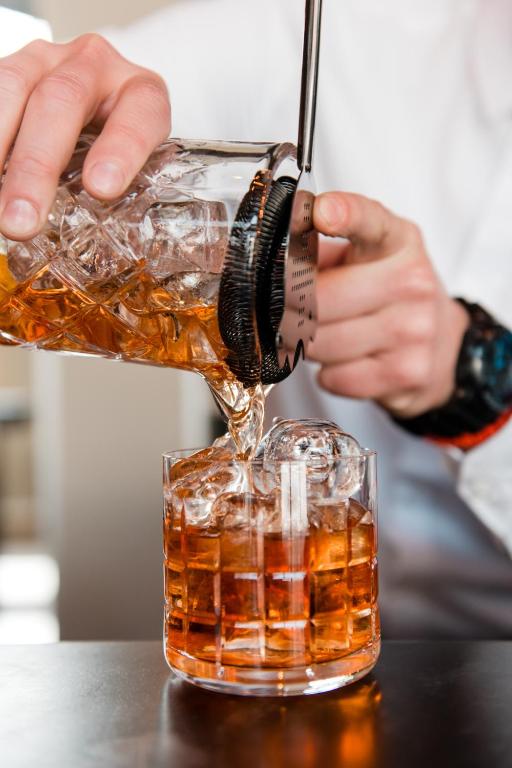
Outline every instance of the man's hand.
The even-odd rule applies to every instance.
[[[34,236],[44,225],[54,198],[59,177],[69,161],[82,128],[88,124],[102,129],[85,162],[83,180],[88,193],[98,198],[113,199],[124,191],[156,145],[167,137],[170,127],[170,105],[166,87],[159,75],[128,62],[98,35],[88,34],[66,44],[54,44],[38,40],[10,56],[0,59],[0,179],[8,154],[12,150],[0,195],[0,232],[13,239],[23,240]]]
[[[319,325],[315,340],[308,349],[308,356],[321,364],[318,383],[329,392],[349,397],[373,399],[398,417],[409,418],[444,404],[453,393],[456,364],[463,336],[468,324],[468,316],[460,304],[449,297],[440,282],[427,255],[419,229],[410,222],[394,215],[378,203],[358,195],[333,192],[320,195],[315,201],[314,222],[318,231],[327,235],[346,238],[346,243],[322,243],[318,296]]]

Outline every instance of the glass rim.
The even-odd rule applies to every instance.
[[[219,463],[226,464],[230,463],[245,464],[251,464],[262,463],[264,459],[263,455],[253,459],[241,458],[234,456],[211,457],[199,458],[199,461],[207,463]],[[183,449],[179,449],[167,451],[162,454],[163,462],[177,461],[190,458],[196,453],[205,450],[213,446],[207,446],[201,448]],[[377,455],[377,451],[361,447],[357,453],[352,455],[340,455],[333,458],[333,463],[337,462],[375,458]],[[308,458],[283,459],[267,460],[267,464],[276,464],[303,465],[308,462]]]

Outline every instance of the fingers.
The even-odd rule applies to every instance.
[[[46,63],[50,56],[49,46],[42,41],[38,41],[10,56],[0,59],[0,98],[2,113],[2,119],[0,125],[0,176],[8,154],[20,126],[26,104],[33,90],[45,71]],[[37,57],[33,53],[35,45],[41,54]]]
[[[44,224],[53,201],[60,174],[68,163],[83,125],[90,119],[109,86],[109,81],[105,74],[111,49],[105,41],[94,35],[89,35],[65,45],[55,45],[39,42],[33,43],[15,55],[17,65],[30,79],[30,87],[26,88],[18,103],[18,121],[16,139],[0,194],[0,229],[12,239],[26,239],[34,236]],[[10,137],[4,139],[6,144],[12,144],[15,120],[11,118]]]
[[[26,104],[52,58],[51,46],[43,41],[35,41],[17,53],[0,60],[0,96],[2,108],[2,120],[0,126],[0,180],[2,175],[7,157],[21,124]],[[27,226],[31,232],[36,230],[39,218],[37,212],[26,199],[10,200],[2,191],[0,198],[0,230],[11,236],[20,229],[24,230]],[[9,201],[11,204],[9,210],[1,215]]]
[[[352,242],[360,242],[372,245],[382,244],[385,240],[390,247],[395,246],[400,242],[400,225],[404,221],[394,215],[379,203],[359,195],[340,192],[329,192],[318,196],[315,202],[313,216],[315,226],[321,233],[332,236],[349,238]]]
[[[80,55],[65,60],[41,79],[33,91],[28,102],[9,163],[8,171],[0,196],[0,227],[6,235],[16,238],[28,238],[34,236],[46,219],[53,201],[60,175],[68,163],[83,125],[95,111],[103,93],[101,83],[101,58],[94,63]]]
[[[317,288],[318,318],[320,323],[326,324],[376,312],[386,306],[399,302],[414,302],[427,303],[433,300],[436,294],[438,285],[436,276],[428,259],[418,258],[414,252],[404,251],[397,254],[392,258],[355,265],[350,265],[324,270],[318,276]]]
[[[386,349],[391,345],[389,335],[379,318],[382,313],[378,315],[370,315],[342,322],[338,322],[326,325],[320,325],[317,329],[314,341],[309,345],[307,355],[309,359],[328,365],[346,362],[371,355]]]
[[[147,72],[132,77],[122,88],[112,112],[108,118],[102,131],[89,153],[84,166],[84,185],[90,194],[105,199],[111,199],[121,195],[143,165],[154,148],[167,137],[170,129],[170,105],[167,91],[164,83],[157,75]]]
[[[329,323],[362,315],[376,312],[392,300],[399,287],[395,281],[401,277],[403,257],[399,256],[394,260],[380,261],[356,265],[350,265],[324,270],[318,276],[317,288],[318,306],[318,318],[320,323]]]
[[[337,395],[361,399],[377,399],[385,394],[386,386],[382,376],[382,366],[377,358],[368,357],[347,363],[327,366],[322,367],[318,374],[318,384],[327,391]]]
[[[156,145],[168,135],[170,124],[169,100],[164,83],[158,76],[125,60],[99,35],[86,35],[65,45],[35,42],[13,56],[0,61],[0,103],[2,107],[2,122],[0,126],[0,172],[10,149],[14,145],[0,191],[0,231],[12,239],[22,240],[32,238],[44,225],[54,199],[59,177],[69,161],[83,126],[92,122],[96,125],[104,124],[104,131],[93,146],[84,168],[84,186],[96,197],[111,199],[123,193]]]
[[[378,354],[397,348],[416,346],[428,346],[432,341],[437,331],[437,323],[427,302],[409,303],[398,302],[385,307],[376,313],[318,326],[314,342],[308,347],[308,357],[325,365],[348,362],[356,359]]]
[[[318,375],[319,384],[328,391],[343,396],[361,399],[372,399],[378,401],[385,401],[394,393],[399,393],[400,401],[408,400],[413,393],[424,385],[431,373],[431,362],[428,356],[412,346],[370,357],[362,358],[354,361],[322,367]]]
[[[321,240],[319,245],[318,264],[319,269],[328,269],[339,265],[344,262],[347,251],[351,244],[346,241],[340,240],[333,241],[325,240]]]

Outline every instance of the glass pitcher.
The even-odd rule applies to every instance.
[[[81,183],[82,162],[95,137],[83,135],[61,183],[44,232],[24,244],[0,238],[0,343],[168,366],[200,372],[211,383],[234,377],[246,387],[278,381],[290,373],[302,348],[312,334],[314,307],[313,285],[316,239],[310,222],[291,210],[296,203],[309,214],[312,197],[302,190],[296,195],[298,172],[294,145],[168,140],[155,151],[124,196],[113,202],[101,202],[88,195]],[[285,318],[285,296],[296,299]],[[283,339],[279,327],[290,328],[290,322],[296,328]],[[298,221],[295,234],[290,235],[290,222]]]

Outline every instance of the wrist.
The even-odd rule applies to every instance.
[[[394,418],[397,423],[411,433],[428,438],[438,443],[457,447],[467,450],[481,443],[503,426],[512,415],[512,332],[500,325],[495,319],[479,306],[460,299],[456,300],[469,316],[469,324],[463,336],[455,368],[455,387],[449,399],[442,404],[412,418]]]

